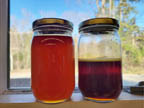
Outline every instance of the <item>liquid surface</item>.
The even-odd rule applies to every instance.
[[[84,96],[94,100],[100,100],[104,101],[116,99],[119,95],[121,91],[122,87],[122,83],[121,66],[121,60],[119,59],[107,59],[89,60],[85,60],[79,59],[79,87],[81,91]]]
[[[71,95],[73,91],[75,83],[74,80],[74,51],[72,37],[64,36],[35,36],[32,43],[32,51],[31,55],[32,59],[32,89],[34,94],[38,101],[39,100],[47,103],[51,102],[49,103],[61,102],[61,100],[63,100],[68,99]]]

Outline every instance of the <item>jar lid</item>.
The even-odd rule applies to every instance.
[[[38,19],[34,21],[32,25],[33,29],[34,30],[40,27],[53,26],[62,26],[68,28],[68,29],[73,30],[73,26],[72,22],[69,21],[64,19],[56,18],[41,18],[43,19]]]
[[[101,25],[101,27],[104,26],[111,26],[118,29],[119,27],[119,25],[118,20],[117,20],[113,18],[92,18],[94,19],[89,19],[84,21],[80,23],[79,27],[79,31],[80,31],[86,28],[94,26],[96,27],[100,27]]]

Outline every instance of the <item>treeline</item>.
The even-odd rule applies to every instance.
[[[31,43],[33,34],[32,31],[23,33],[18,32],[16,29],[11,29],[10,36],[10,66],[11,70],[29,69],[30,69],[31,65]]]
[[[127,72],[126,70],[130,67],[132,71],[134,69],[132,68],[139,67],[144,67],[144,29],[140,27],[136,23],[136,15],[140,14],[139,13],[134,6],[134,5],[130,4],[133,2],[140,2],[140,0],[95,0],[96,7],[95,16],[98,17],[112,17],[118,19],[120,24],[119,34],[121,38],[122,44],[123,65],[125,72]],[[10,56],[11,66],[11,70],[24,69],[30,69],[31,65],[31,49],[32,31],[20,33],[16,28],[17,27],[12,26],[10,32]],[[74,39],[76,44],[74,45],[77,45],[78,37],[74,35]],[[77,49],[76,52],[77,54]]]

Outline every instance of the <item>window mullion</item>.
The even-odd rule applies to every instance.
[[[8,8],[9,10],[8,5],[8,0],[0,0],[0,93],[1,93],[7,89],[7,79],[8,63],[8,56],[7,58],[8,50]]]

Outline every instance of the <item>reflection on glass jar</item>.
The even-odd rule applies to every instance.
[[[82,93],[85,98],[86,99],[99,102],[110,102],[116,100],[119,95],[122,89],[122,77],[121,73],[122,69],[121,62],[121,45],[120,38],[117,32],[119,25],[117,20],[110,18],[94,18],[96,19],[91,19],[84,21],[80,24],[79,31],[80,31],[79,46],[79,54],[78,58],[79,64],[79,87]]]
[[[41,19],[34,21],[33,25],[34,35],[32,42],[31,54],[32,68],[32,90],[34,95],[38,101],[45,103],[57,103],[62,102],[68,99],[69,99],[72,94],[74,87],[75,83],[74,78],[74,50],[74,46],[73,40],[71,36],[72,30],[72,24],[68,21],[63,19],[51,18],[44,18],[46,19]]]

